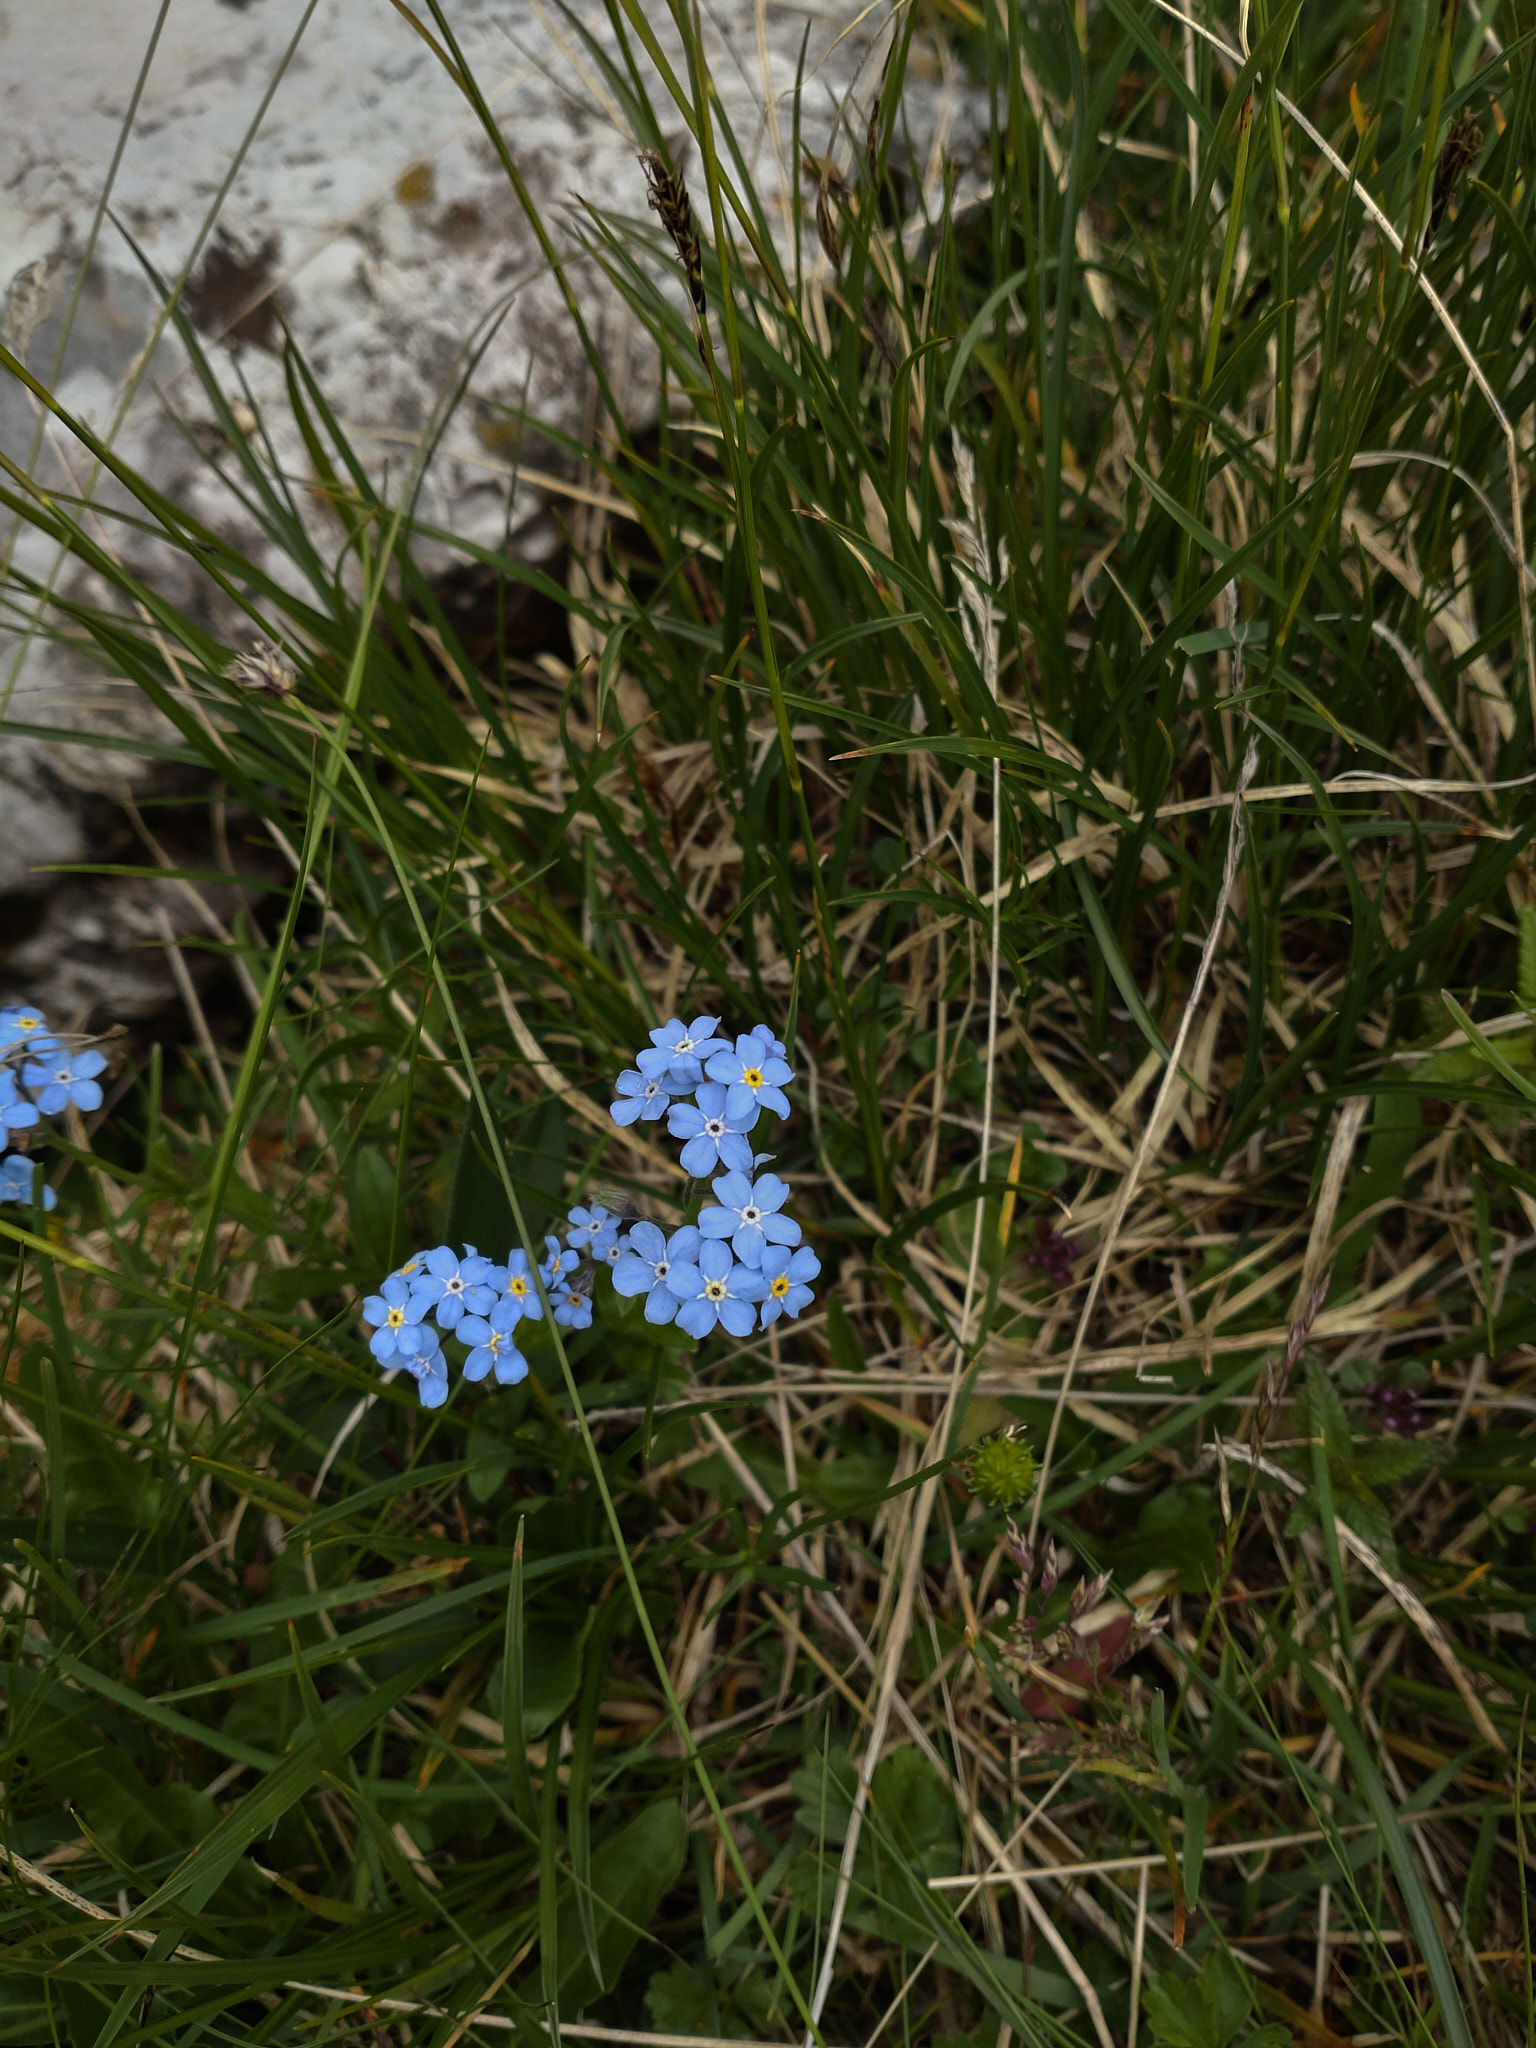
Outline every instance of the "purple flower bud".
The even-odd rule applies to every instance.
[[[1367,1389],[1380,1427],[1386,1433],[1407,1437],[1415,1437],[1425,1425],[1426,1418],[1412,1389],[1378,1382]]]
[[[1026,1264],[1043,1272],[1054,1289],[1061,1291],[1070,1285],[1072,1264],[1075,1256],[1075,1246],[1043,1218],[1037,1222],[1035,1247],[1026,1256]]]

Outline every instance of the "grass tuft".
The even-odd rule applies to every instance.
[[[1251,7],[1236,30],[1155,0],[1056,10],[952,0],[859,17],[869,53],[830,124],[809,80],[738,134],[713,83],[727,55],[683,4],[563,17],[636,150],[633,204],[541,218],[441,5],[397,2],[482,123],[560,287],[592,376],[589,435],[487,409],[512,496],[535,431],[564,551],[541,568],[434,527],[419,490],[444,422],[475,395],[472,341],[403,477],[381,485],[290,337],[282,361],[308,473],[286,476],[167,285],[161,306],[223,436],[204,452],[259,540],[245,547],[158,491],[11,352],[0,363],[78,460],[75,494],[0,456],[0,509],[58,555],[47,578],[9,562],[2,624],[136,689],[165,722],[160,757],[199,777],[226,893],[141,822],[146,859],[196,911],[177,953],[185,1020],[115,1040],[108,1101],[41,1150],[58,1207],[6,1207],[2,2043],[662,2040],[1199,2048],[1393,2042],[1519,2048],[1531,2024],[1525,1719],[1535,1683],[1536,816],[1529,801],[1536,688],[1524,539],[1532,408],[1532,33],[1517,9]],[[647,1029],[704,1010],[781,1033],[800,1078],[778,1155],[824,1269],[814,1309],[749,1340],[692,1347],[599,1282],[592,1330],[535,1329],[523,1386],[463,1385],[435,1412],[369,1359],[358,1304],[418,1245],[528,1246],[586,1196],[679,1220],[690,1195],[659,1125],[614,1126],[606,1092]],[[939,74],[982,138],[964,161],[915,141],[914,89]],[[652,348],[650,385],[622,387],[595,340],[595,279]],[[148,535],[186,567],[186,602],[130,569]]]

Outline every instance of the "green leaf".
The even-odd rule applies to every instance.
[[[474,1243],[487,1257],[503,1258],[518,1242],[515,1222],[491,1144],[476,1107],[467,1117],[456,1155],[446,1237],[455,1247]],[[569,1154],[566,1111],[556,1097],[547,1097],[520,1120],[508,1146],[508,1164],[530,1234],[536,1241],[544,1230],[565,1179]]]
[[[527,1629],[523,1659],[522,1722],[524,1740],[538,1739],[569,1706],[576,1695],[580,1674],[580,1636],[575,1629],[544,1626]]]
[[[608,1839],[592,1854],[591,1879],[597,1970],[588,1956],[575,1897],[569,1894],[559,1910],[558,1949],[561,1959],[570,1958],[560,1975],[559,2002],[562,2016],[573,2014],[616,1983],[625,1961],[682,1871],[686,1852],[686,1831],[679,1803],[673,1799],[650,1805]]]
[[[1338,1393],[1326,1371],[1314,1361],[1309,1361],[1302,1412],[1305,1429],[1312,1436],[1321,1435],[1330,1461],[1347,1472],[1352,1462],[1353,1438],[1350,1424]]]
[[[1432,1455],[1430,1445],[1418,1440],[1384,1438],[1379,1443],[1356,1451],[1354,1458],[1354,1471],[1368,1486],[1376,1487],[1397,1483],[1423,1468]]]
[[[800,1768],[790,1774],[789,1784],[801,1802],[794,1815],[796,1823],[820,1843],[839,1844],[846,1838],[857,1784],[857,1773],[846,1748],[838,1746],[825,1753],[813,1751]]]
[[[645,2004],[650,2028],[657,2032],[676,2034],[704,2034],[718,2032],[717,2000],[714,1984],[703,1972],[680,1962],[666,1966],[651,1976],[645,1994]]]
[[[358,1262],[382,1277],[396,1265],[396,1174],[381,1146],[361,1143],[352,1155],[347,1172],[347,1204],[354,1248]]]
[[[1215,1530],[1216,1503],[1209,1488],[1195,1485],[1173,1485],[1155,1492],[1142,1507],[1134,1531],[1101,1545],[1106,1563],[1113,1565],[1121,1582],[1127,1584],[1148,1571],[1178,1569],[1180,1589],[1193,1595],[1202,1591],[1216,1575],[1218,1558]]]
[[[1212,1950],[1196,1976],[1179,1971],[1164,1972],[1145,1986],[1145,2012],[1155,2040],[1165,2048],[1228,2048],[1252,2012],[1252,1992],[1246,1975],[1223,1947]]]

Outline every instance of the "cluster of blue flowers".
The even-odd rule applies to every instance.
[[[30,1132],[45,1117],[56,1117],[72,1106],[86,1112],[99,1108],[104,1097],[96,1077],[107,1067],[103,1054],[91,1048],[70,1050],[49,1029],[44,1012],[33,1006],[20,1005],[0,1008],[0,1151],[11,1144],[14,1132]],[[33,1201],[40,1173],[37,1163],[21,1150],[8,1150],[0,1161],[0,1201]],[[51,1210],[57,1201],[53,1189],[43,1186],[44,1207]]]
[[[527,1376],[529,1366],[516,1341],[521,1323],[541,1321],[547,1302],[553,1322],[576,1331],[591,1326],[596,1271],[607,1266],[619,1295],[644,1298],[644,1316],[652,1325],[673,1323],[700,1342],[719,1325],[736,1338],[800,1313],[811,1303],[820,1261],[801,1241],[800,1224],[782,1212],[791,1190],[777,1175],[760,1172],[772,1156],[753,1153],[751,1137],[764,1110],[784,1119],[791,1108],[783,1087],[794,1080],[783,1046],[764,1025],[730,1043],[714,1036],[718,1020],[701,1016],[688,1029],[676,1018],[651,1034],[653,1044],[619,1080],[611,1114],[621,1127],[667,1114],[669,1133],[684,1140],[681,1162],[694,1180],[710,1175],[716,1202],[670,1235],[648,1220],[628,1222],[599,1204],[570,1210],[564,1240],[550,1234],[536,1270],[520,1249],[498,1265],[468,1245],[462,1255],[446,1244],[416,1255],[390,1275],[363,1305],[372,1354],[382,1365],[413,1374],[425,1407],[441,1407],[450,1389],[442,1339],[448,1334],[468,1346],[463,1377],[514,1386]]]
[[[675,1018],[650,1033],[652,1045],[638,1054],[635,1068],[620,1075],[610,1113],[621,1128],[666,1116],[669,1135],[684,1140],[680,1163],[695,1180],[709,1176],[716,1203],[668,1238],[651,1222],[632,1225],[613,1271],[614,1287],[628,1297],[644,1293],[646,1319],[659,1325],[673,1321],[698,1341],[719,1325],[739,1338],[786,1315],[796,1318],[814,1297],[809,1283],[820,1273],[819,1260],[801,1241],[800,1224],[782,1212],[791,1191],[781,1177],[759,1171],[772,1156],[753,1152],[753,1134],[764,1111],[782,1120],[791,1113],[785,1086],[795,1080],[783,1045],[764,1024],[731,1041],[716,1037],[719,1019],[702,1015],[686,1026]]]
[[[527,1377],[528,1365],[515,1340],[520,1322],[542,1320],[546,1296],[555,1321],[572,1328],[587,1328],[593,1316],[590,1294],[575,1278],[580,1252],[552,1235],[546,1239],[546,1259],[536,1267],[542,1297],[525,1252],[515,1249],[500,1266],[468,1246],[462,1257],[447,1244],[417,1254],[384,1280],[379,1293],[364,1300],[363,1315],[375,1327],[369,1348],[382,1365],[408,1370],[417,1380],[423,1405],[441,1407],[448,1394],[447,1362],[442,1349],[442,1334],[447,1333],[470,1347],[463,1368],[465,1378],[477,1382],[492,1374],[501,1385],[515,1385]]]

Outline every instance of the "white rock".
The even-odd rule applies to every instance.
[[[386,0],[175,0],[164,13],[149,0],[0,0],[0,279],[6,340],[60,399],[165,493],[257,551],[261,540],[197,450],[218,444],[213,415],[172,333],[143,361],[161,309],[127,238],[168,282],[193,264],[185,298],[231,400],[249,397],[329,556],[338,535],[304,491],[312,470],[288,411],[279,343],[284,322],[372,475],[398,486],[485,322],[504,310],[422,481],[422,515],[452,534],[495,550],[508,529],[510,418],[521,412],[579,439],[590,427],[593,389],[560,294],[477,118],[429,49]],[[604,72],[561,11],[538,0],[451,0],[449,18],[519,168],[562,247],[570,247],[576,196],[629,215],[653,235],[633,142]],[[767,193],[782,192],[794,74],[808,21],[806,142],[827,149],[839,103],[884,12],[838,40],[861,11],[720,0],[706,24],[718,83]],[[40,864],[103,855],[83,807],[161,786],[144,755],[0,735],[0,899],[42,886]],[[188,561],[131,533],[109,515],[128,501],[20,387],[0,373],[0,446],[50,490],[91,489],[106,513],[103,534],[142,574],[228,639],[250,637]],[[11,722],[150,738],[161,722],[135,693],[43,639],[0,639],[0,702]],[[612,295],[588,266],[574,273],[584,314],[638,412],[647,411],[655,368]],[[15,570],[81,598],[106,595],[34,530],[4,541]],[[559,543],[559,507],[524,482],[510,505],[512,542],[525,557],[546,558]],[[51,970],[35,937],[27,946],[29,992],[46,1000]],[[576,13],[610,53],[615,43],[602,5],[580,0]],[[880,50],[858,80],[854,134],[879,77]],[[108,177],[142,69],[142,93],[108,192]],[[653,85],[667,134],[682,138],[683,120]],[[159,1001],[166,985],[157,959],[137,1003]],[[664,5],[648,0],[656,31],[675,47]],[[933,93],[917,118],[944,128]],[[25,601],[12,583],[3,626]],[[454,559],[447,548],[425,552],[429,568]]]

